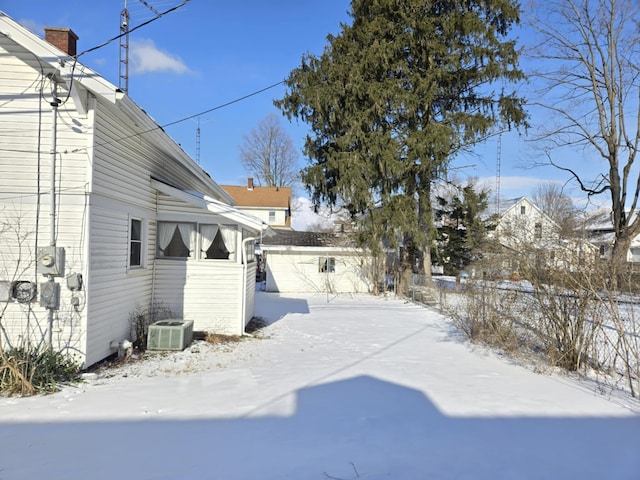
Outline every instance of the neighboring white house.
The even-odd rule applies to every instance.
[[[354,248],[344,235],[328,233],[287,231],[277,231],[274,235],[264,240],[260,247],[260,251],[264,257],[266,265],[265,289],[270,292],[357,293],[368,293],[374,290],[374,278],[373,259],[362,249]]]
[[[506,248],[517,249],[522,245],[537,248],[555,248],[560,240],[560,226],[525,196],[513,199],[501,200],[497,214],[496,228],[488,234]],[[490,208],[488,213],[494,213]]]
[[[501,200],[498,209],[494,205],[488,209],[487,214],[494,216],[495,229],[489,233],[489,237],[495,239],[505,252],[515,252],[515,256],[501,255],[503,274],[517,272],[520,260],[523,255],[528,257],[535,256],[536,260],[551,268],[573,269],[586,264],[594,260],[596,252],[594,247],[587,241],[578,239],[563,239],[560,235],[560,226],[536,205],[526,197],[520,197],[515,199]]]
[[[267,187],[255,186],[253,178],[249,178],[246,186],[221,185],[221,187],[233,198],[236,208],[259,218],[271,227],[279,229],[291,229],[291,188],[287,187]]]
[[[598,249],[600,258],[605,259],[611,258],[612,249],[615,239],[611,209],[601,208],[596,210],[588,212],[585,218],[585,228],[592,244]],[[626,261],[632,263],[636,263],[640,262],[640,234],[632,239],[627,254]]]
[[[46,35],[60,47],[53,46],[0,12],[0,277],[0,323],[3,348],[29,342],[50,342],[54,348],[75,354],[85,368],[115,352],[115,344],[131,336],[130,320],[135,313],[162,304],[179,319],[194,320],[194,329],[240,335],[254,312],[255,274],[254,243],[266,225],[261,220],[231,207],[234,200],[139,107],[109,82],[74,59],[76,36],[68,29],[50,29]]]

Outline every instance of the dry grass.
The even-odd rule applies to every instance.
[[[244,337],[237,335],[226,335],[211,333],[206,333],[204,339],[207,343],[214,344],[223,344],[236,343],[242,341]]]

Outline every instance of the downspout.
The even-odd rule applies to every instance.
[[[50,104],[52,108],[51,146],[50,153],[51,166],[50,171],[50,239],[49,244],[53,251],[56,245],[56,195],[55,186],[56,178],[57,134],[57,109],[61,102],[57,95],[57,82],[54,75],[50,74],[50,79],[52,83],[52,100]],[[53,347],[52,330],[53,332],[54,308],[48,308],[48,344],[51,349]],[[54,282],[54,275],[48,274],[48,282]]]
[[[242,333],[244,336],[245,323],[245,319],[247,303],[247,290],[246,286],[248,271],[248,267],[246,255],[247,242],[254,242],[258,237],[248,237],[242,241],[241,257],[243,266],[243,281],[241,299],[241,311]]]
[[[151,288],[150,307],[150,311],[153,311],[153,307],[155,303],[156,275],[156,268],[157,260],[156,249],[154,248],[153,260],[152,269],[152,283]],[[158,215],[159,211],[158,207],[159,197],[159,193],[157,189],[155,191],[155,231],[154,246],[158,245]]]

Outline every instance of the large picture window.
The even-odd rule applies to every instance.
[[[195,225],[190,223],[164,222],[158,222],[158,256],[163,257],[184,258],[193,257],[194,249],[193,249]]]

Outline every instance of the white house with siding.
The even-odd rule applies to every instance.
[[[560,227],[534,203],[526,197],[520,197],[515,199],[501,200],[495,228],[490,234],[494,237],[504,246],[516,250],[523,246],[527,248],[553,248],[557,246],[560,240]]]
[[[559,225],[527,197],[520,197],[501,201],[496,215],[494,207],[488,209],[488,214],[493,214],[496,228],[488,234],[503,248],[505,253],[512,252],[527,256],[534,256],[550,268],[570,270],[593,261],[595,257],[595,249],[589,242],[578,239],[563,239],[560,234],[561,230]],[[502,266],[505,272],[511,269],[511,273],[518,270],[520,260],[517,256],[503,255],[502,260]]]
[[[241,335],[254,312],[255,272],[254,243],[267,224],[234,208],[232,198],[123,92],[75,59],[75,34],[67,29],[50,29],[46,36],[58,46],[53,46],[0,12],[0,337],[2,349],[26,343],[49,343],[56,349],[74,354],[85,368],[114,353],[117,343],[131,338],[131,317],[161,304],[177,318],[194,321],[194,330]]]
[[[353,247],[348,238],[341,234],[331,233],[288,231],[279,230],[275,234],[265,238],[260,246],[260,251],[264,258],[266,266],[265,290],[269,292],[314,293],[369,293],[374,290],[375,274],[373,258],[365,250]]]
[[[225,185],[220,186],[233,198],[236,207],[240,210],[262,219],[266,223],[272,228],[283,229],[291,229],[291,187],[264,187],[254,185],[253,178],[248,178],[247,186]]]

